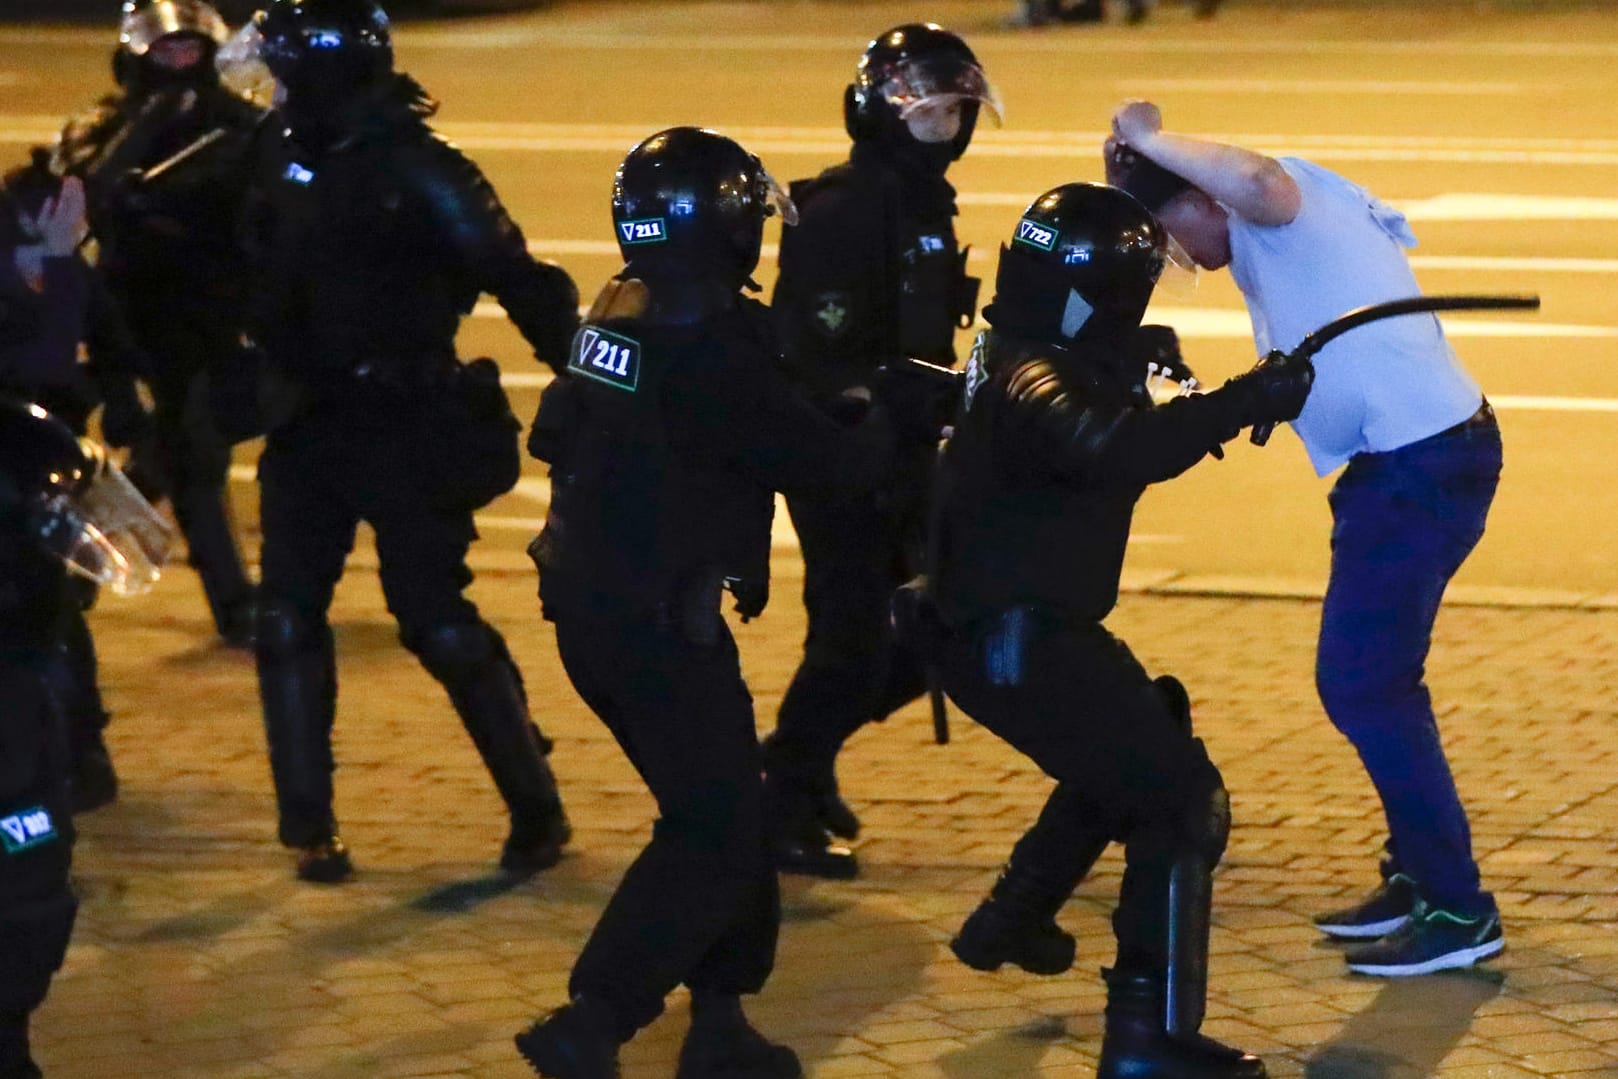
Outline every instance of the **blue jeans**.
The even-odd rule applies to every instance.
[[[1447,584],[1482,536],[1501,470],[1502,450],[1498,427],[1491,422],[1457,428],[1390,452],[1355,455],[1329,495],[1334,518],[1331,575],[1324,601],[1316,670],[1317,687],[1329,719],[1353,744],[1382,800],[1395,866],[1416,880],[1420,894],[1432,904],[1467,916],[1494,911],[1493,897],[1481,890],[1479,871],[1472,855],[1469,824],[1442,748],[1424,676],[1432,629]]]

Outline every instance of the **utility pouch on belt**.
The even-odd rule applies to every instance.
[[[477,510],[514,486],[520,474],[520,456],[517,436],[521,428],[500,382],[498,367],[492,359],[480,358],[458,367],[449,381],[446,393],[429,401],[422,431],[412,444],[419,449],[417,467],[429,499],[442,509]]]

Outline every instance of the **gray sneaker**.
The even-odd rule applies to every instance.
[[[1317,916],[1313,924],[1328,936],[1339,939],[1377,939],[1402,929],[1409,923],[1417,898],[1415,882],[1405,874],[1393,873],[1365,900],[1357,905]]]

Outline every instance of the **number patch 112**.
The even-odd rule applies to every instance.
[[[633,393],[638,385],[641,345],[633,339],[588,324],[581,327],[575,336],[567,366],[569,371]]]

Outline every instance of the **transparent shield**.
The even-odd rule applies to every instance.
[[[173,531],[114,463],[107,462],[96,476],[76,494],[60,493],[45,503],[38,528],[39,539],[76,574],[99,583],[120,596],[146,593],[158,579],[172,545]]]
[[[1201,269],[1183,246],[1164,230],[1165,240],[1164,250],[1165,266],[1155,286],[1155,294],[1183,301],[1195,299],[1200,283]]]

